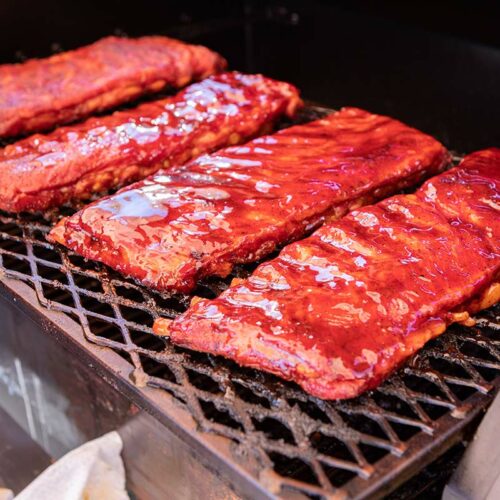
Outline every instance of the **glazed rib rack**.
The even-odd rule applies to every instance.
[[[177,348],[151,334],[152,321],[158,317],[174,317],[188,307],[191,296],[166,296],[146,289],[98,264],[89,262],[46,241],[45,236],[56,219],[74,209],[65,208],[44,217],[0,214],[0,275],[24,281],[33,287],[42,306],[67,313],[80,324],[88,341],[112,349],[134,365],[135,382],[167,392],[187,409],[198,424],[200,431],[214,433],[231,441],[234,460],[241,464],[243,455],[248,457],[248,470],[263,483],[271,495],[295,491],[311,498],[328,498],[337,494],[358,498],[383,495],[392,490],[461,439],[500,387],[500,306],[480,313],[477,325],[472,328],[455,325],[445,334],[431,342],[404,367],[378,389],[359,398],[342,402],[326,402],[307,395],[296,386],[263,373],[241,368],[226,360]],[[239,267],[226,280],[214,279],[199,283],[195,295],[213,297],[222,291],[235,276],[245,277],[253,266]],[[308,107],[297,120],[306,120],[320,116],[325,110]]]

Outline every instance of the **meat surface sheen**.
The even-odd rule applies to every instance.
[[[476,152],[464,159],[460,166],[427,181],[415,194],[394,196],[374,205],[354,211],[340,221],[326,224],[307,239],[287,246],[276,259],[259,266],[249,279],[231,287],[215,300],[201,300],[174,321],[160,319],[154,324],[156,333],[169,336],[173,342],[182,346],[231,358],[240,364],[268,371],[299,384],[312,395],[327,399],[351,398],[377,385],[429,339],[442,333],[451,322],[471,320],[467,314],[490,306],[500,299],[500,148]]]
[[[68,122],[117,105],[146,93],[159,91],[166,86],[177,88],[220,71],[226,66],[225,60],[217,54],[202,46],[192,45],[170,38],[158,36],[149,36],[136,39],[113,37],[104,38],[90,45],[42,59],[32,59],[22,63],[0,65],[0,136],[10,136],[47,129],[59,124]]]
[[[203,276],[228,274],[235,263],[256,261],[286,242],[301,237],[329,217],[338,218],[353,208],[395,192],[443,168],[449,158],[445,148],[434,139],[395,120],[357,109],[347,108],[324,119],[288,128],[272,135],[256,139],[242,146],[228,148],[212,155],[203,156],[182,167],[163,172],[96,202],[63,221],[52,231],[50,238],[88,258],[101,261],[119,271],[159,290],[189,292]]]
[[[42,210],[59,205],[71,199],[85,199],[98,192],[144,178],[162,168],[181,164],[198,155],[251,138],[266,128],[271,128],[274,122],[284,114],[292,115],[300,101],[297,90],[293,86],[258,75],[248,75],[234,72],[217,75],[191,85],[175,96],[144,104],[134,109],[99,118],[92,118],[83,123],[60,128],[47,135],[35,135],[8,146],[0,151],[0,208],[11,212]]]

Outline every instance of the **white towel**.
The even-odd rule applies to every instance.
[[[120,455],[123,444],[118,432],[111,432],[101,437],[89,442],[68,453],[48,468],[16,497],[16,500],[128,500],[129,497],[125,489],[125,472],[123,462]]]

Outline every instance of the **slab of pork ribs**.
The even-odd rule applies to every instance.
[[[256,139],[242,146],[231,147],[212,155],[203,156],[184,166],[164,171],[92,204],[58,224],[49,237],[88,258],[100,261],[148,286],[164,291],[189,292],[200,278],[212,275],[226,276],[235,264],[254,261],[270,253],[278,246],[303,236],[329,218],[339,218],[350,210],[398,191],[442,169],[448,161],[448,153],[438,141],[393,119],[352,108],[347,108],[323,119],[289,128],[272,135]]]
[[[204,47],[187,44],[175,39],[158,36],[151,36],[135,39],[112,37],[104,38],[90,45],[42,59],[32,59],[22,63],[0,65],[0,136],[11,136],[29,132],[44,130],[60,124],[75,120],[117,105],[146,93],[159,91],[167,86],[177,88],[222,70],[226,64],[224,58]]]
[[[158,335],[168,335],[174,343],[193,349],[225,356],[243,365],[258,368],[296,382],[313,395],[326,399],[350,398],[378,385],[406,359],[432,338],[442,334],[451,322],[470,322],[469,314],[490,306],[500,299],[500,149],[492,149],[470,154],[458,167],[429,180],[414,194],[393,196],[375,205],[356,210],[341,220],[326,224],[307,239],[287,246],[277,258],[259,266],[249,279],[231,287],[215,300],[201,300],[174,321],[159,319],[154,326]]]
[[[100,118],[92,118],[83,123],[60,128],[46,135],[35,135],[0,149],[0,209],[13,212],[43,210],[60,205],[72,199],[87,199],[94,193],[121,186],[145,177],[162,168],[182,164],[195,156],[250,139],[264,130],[268,132],[276,120],[286,114],[291,116],[300,103],[297,89],[291,85],[258,75],[247,75],[235,72],[217,75],[191,85],[175,96],[144,104],[132,110],[122,111]]]

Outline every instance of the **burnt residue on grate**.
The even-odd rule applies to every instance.
[[[457,442],[466,422],[482,408],[487,407],[495,390],[500,386],[500,305],[479,314],[476,327],[452,326],[447,333],[432,341],[396,374],[378,389],[353,400],[338,402],[327,402],[309,396],[296,386],[264,373],[240,367],[227,360],[178,348],[152,334],[151,325],[158,316],[173,318],[188,307],[191,297],[159,294],[123,277],[103,265],[85,260],[71,252],[47,242],[45,237],[54,221],[75,209],[65,208],[45,215],[13,215],[0,213],[0,275],[25,281],[35,289],[39,301],[43,306],[69,314],[80,324],[88,341],[112,349],[133,364],[136,382],[167,391],[187,408],[203,431],[216,433],[233,441],[235,453],[254,454],[262,478],[270,478],[284,491],[295,490],[313,498],[325,498],[339,494],[362,498],[372,494],[380,495],[397,486],[399,477],[419,470],[425,463],[421,456],[434,457]],[[228,279],[210,279],[199,284],[196,295],[213,298],[227,287],[233,276],[245,277],[256,265],[238,266]],[[303,121],[320,116],[329,110],[308,107],[300,116]]]

